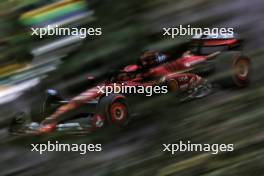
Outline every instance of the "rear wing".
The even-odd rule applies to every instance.
[[[189,50],[190,50],[194,53],[200,55],[208,55],[217,51],[239,50],[241,50],[243,41],[239,36],[235,35],[221,35],[219,34],[216,38],[216,35],[204,35],[194,36],[192,40],[189,45]]]

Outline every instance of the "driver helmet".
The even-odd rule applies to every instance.
[[[155,51],[145,51],[142,56],[141,55],[139,62],[140,60],[140,65],[145,66],[151,66],[160,64],[166,62],[168,60],[168,56],[162,53]]]

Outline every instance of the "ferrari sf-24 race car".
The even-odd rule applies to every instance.
[[[44,118],[40,123],[34,122],[26,123],[26,118],[23,112],[18,113],[14,118],[10,128],[11,132],[17,134],[43,134],[57,131],[77,133],[89,133],[108,124],[113,124],[122,127],[126,126],[129,122],[133,114],[132,100],[135,95],[119,94],[114,93],[107,95],[99,90],[98,86],[111,86],[118,84],[136,86],[150,86],[163,85],[167,86],[169,92],[174,92],[181,95],[181,101],[189,100],[206,96],[210,94],[213,83],[225,87],[245,87],[249,84],[251,67],[249,58],[242,54],[240,50],[241,46],[241,41],[233,37],[222,37],[216,39],[209,36],[201,36],[193,39],[190,44],[187,50],[181,54],[181,57],[175,58],[157,51],[145,51],[136,64],[129,65],[114,73],[105,81],[96,85],[90,87],[79,95],[68,101],[63,100],[57,91],[51,89],[47,90],[47,96],[43,106],[42,114]]]

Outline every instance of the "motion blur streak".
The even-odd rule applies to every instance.
[[[264,71],[264,42],[263,38],[264,24],[264,0],[216,0],[212,1],[204,0],[189,1],[183,0],[135,0],[131,1],[117,0],[110,1],[104,0],[0,0],[0,144],[0,175],[85,175],[108,176],[140,175],[145,176],[160,175],[195,176],[193,175],[221,176],[225,175],[258,176],[264,175],[263,169],[264,163],[264,108]],[[252,58],[252,66],[254,70],[250,87],[239,90],[221,90],[206,98],[178,105],[170,96],[155,97],[150,101],[138,104],[138,108],[147,115],[131,124],[127,130],[118,130],[110,127],[90,136],[63,136],[57,135],[33,137],[13,136],[8,133],[8,125],[15,113],[22,110],[30,116],[31,120],[40,120],[38,115],[46,88],[54,88],[60,91],[66,99],[70,99],[88,87],[90,83],[87,77],[93,77],[104,78],[109,71],[130,63],[134,63],[143,50],[150,49],[164,51],[174,50],[179,45],[189,40],[191,36],[181,36],[173,39],[162,35],[162,28],[176,27],[189,24],[194,27],[220,27],[231,28],[245,39],[244,51]],[[38,153],[30,152],[30,143],[44,143],[49,140],[64,143],[102,143],[103,151],[99,153],[89,153],[84,156],[74,153],[48,153],[40,157]],[[54,37],[46,36],[41,39],[30,35],[30,27],[45,27],[49,25],[57,25],[63,27],[101,27],[104,32],[102,36],[83,40],[75,36]],[[173,144],[181,140],[204,144],[234,144],[234,152],[212,155],[200,152],[177,153],[173,158],[170,154],[162,152],[162,144]]]

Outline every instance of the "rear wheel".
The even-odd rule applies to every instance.
[[[216,64],[216,82],[223,86],[224,87],[239,87],[239,88],[248,86],[250,82],[250,78],[251,68],[250,59],[247,57],[240,54],[242,53],[235,51],[226,52],[221,54],[217,59],[218,61]]]
[[[234,64],[234,75],[233,79],[236,85],[242,87],[240,86],[244,86],[248,85],[249,81],[250,66],[250,62],[248,58],[243,57],[239,57],[241,58],[238,58],[236,62]]]

